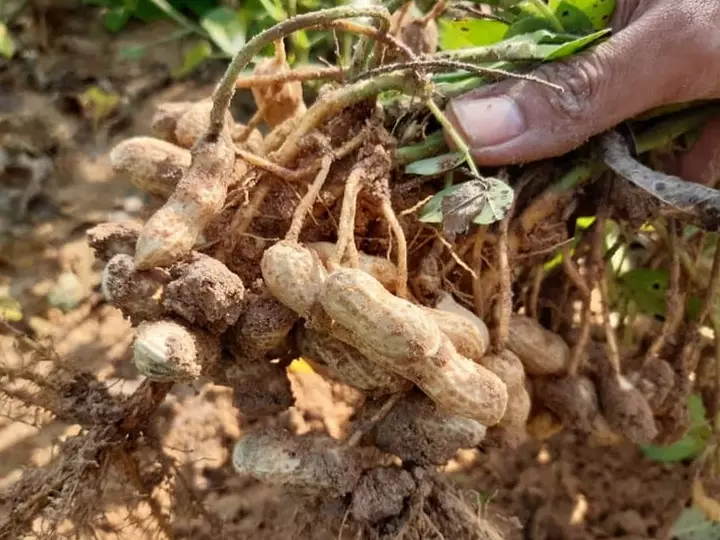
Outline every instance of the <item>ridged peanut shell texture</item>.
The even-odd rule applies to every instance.
[[[335,336],[358,349],[364,356],[379,363],[388,369],[412,381],[440,406],[449,412],[475,419],[487,425],[493,425],[502,418],[507,402],[507,391],[501,380],[491,372],[458,353],[453,345],[423,309],[391,294],[375,279],[361,270],[344,268],[335,271],[328,276],[318,300],[325,312],[343,332],[332,332]]]
[[[307,318],[320,293],[327,275],[325,268],[316,254],[306,247],[290,241],[280,241],[265,251],[261,261],[261,272],[268,291],[279,301],[300,315]]]
[[[377,395],[391,394],[407,388],[410,382],[363,356],[357,349],[330,335],[301,327],[296,330],[296,340],[300,354],[319,372],[331,379]]]
[[[570,351],[568,345],[556,334],[547,330],[534,320],[526,316],[513,314],[510,321],[507,347],[520,358],[528,375],[539,375],[562,374],[567,370],[570,358]]]

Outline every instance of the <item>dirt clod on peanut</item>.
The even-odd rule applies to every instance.
[[[107,262],[114,256],[118,254],[134,255],[135,247],[141,228],[139,224],[129,221],[111,222],[99,224],[87,231],[88,243],[93,250],[96,258],[102,261]]]
[[[358,521],[373,524],[388,518],[399,515],[402,511],[407,500],[417,487],[411,474],[404,469],[383,467],[368,471],[362,476],[358,485],[353,493],[350,511],[353,518]]]

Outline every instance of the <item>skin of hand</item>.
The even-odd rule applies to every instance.
[[[522,163],[559,156],[583,144],[591,137],[607,130],[627,119],[653,108],[674,103],[720,98],[720,0],[618,0],[612,23],[613,34],[610,39],[591,49],[568,59],[542,65],[532,75],[561,86],[562,92],[531,81],[510,79],[480,88],[452,101],[446,109],[446,114],[468,143],[478,166],[498,166]],[[688,180],[702,181],[708,173],[709,162],[716,161],[716,175],[720,170],[720,152],[716,151],[720,138],[720,119],[709,123],[691,150],[674,164],[675,172]]]

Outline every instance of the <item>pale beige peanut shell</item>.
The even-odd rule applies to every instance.
[[[539,375],[560,374],[566,372],[570,358],[570,349],[563,339],[556,334],[547,330],[534,320],[526,316],[513,314],[510,321],[507,347],[519,357],[525,368],[526,373],[530,375]]]
[[[481,359],[479,363],[495,374],[509,387],[514,387],[522,384],[525,380],[525,373],[524,368],[520,360],[512,351],[506,349],[496,354],[487,354]]]
[[[322,289],[327,273],[322,263],[316,254],[308,248],[296,243],[283,240],[275,244],[264,252],[261,262],[261,269],[263,278],[268,291],[279,301],[303,317],[307,317],[318,298]]]
[[[397,266],[386,258],[369,255],[359,251],[359,268],[371,275],[381,282],[383,286],[391,292],[395,292],[397,281]],[[320,257],[324,265],[327,265],[328,261],[335,252],[336,244],[328,242],[313,242],[306,245]]]
[[[141,231],[136,247],[135,260],[138,269],[146,269],[156,266],[168,266],[188,255],[193,248],[205,227],[220,211],[225,201],[228,184],[232,179],[235,162],[235,150],[227,128],[212,142],[206,141],[192,149],[192,163],[187,172],[179,182],[173,194],[159,210],[150,218]]]
[[[181,178],[185,174],[191,163],[191,155],[188,150],[162,140],[149,137],[135,137],[125,140],[114,147],[110,154],[111,165],[115,173],[126,175],[133,185],[153,195],[163,198],[167,198],[172,194]]]
[[[506,409],[504,414],[498,425],[507,428],[516,428],[524,430],[529,416],[532,405],[530,396],[523,384],[515,386],[508,387],[508,400]]]
[[[452,341],[458,353],[477,362],[481,360],[489,345],[489,332],[484,322],[467,310],[456,303],[446,292],[434,308],[423,308],[426,312],[439,327],[442,332]]]
[[[300,353],[317,371],[331,379],[377,395],[391,394],[408,388],[411,384],[405,379],[363,356],[357,349],[328,334],[315,331],[301,326],[295,333],[296,341]]]
[[[329,331],[336,337],[358,349],[363,355],[413,382],[441,407],[449,412],[477,420],[486,425],[493,425],[503,417],[507,401],[507,391],[501,380],[488,370],[459,354],[451,342],[421,308],[394,296],[369,274],[357,269],[339,269],[328,276],[318,301],[333,322]]]

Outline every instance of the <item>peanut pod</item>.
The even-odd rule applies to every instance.
[[[382,283],[385,288],[394,293],[397,285],[397,266],[386,258],[373,256],[359,251],[359,268],[369,274]],[[306,245],[318,255],[323,264],[327,266],[328,261],[334,253],[336,248],[336,244],[328,242],[313,242]]]
[[[131,255],[120,253],[111,258],[103,270],[101,281],[101,289],[108,302],[122,311],[123,315],[131,320],[134,325],[144,321],[155,320],[163,316],[165,311],[160,300],[163,289],[170,279],[168,275],[159,270],[139,271],[135,268],[134,260]]]
[[[539,377],[534,380],[534,387],[537,398],[543,405],[560,419],[566,427],[588,431],[592,429],[594,419],[599,413],[598,399],[595,387],[591,380],[583,376],[572,376],[568,375],[561,377]]]
[[[303,317],[307,318],[315,304],[327,275],[325,268],[317,255],[309,249],[299,244],[288,241],[279,241],[264,252],[261,262],[261,272],[268,291],[279,301]]]
[[[133,361],[140,373],[149,379],[156,381],[168,381],[179,382],[195,380],[220,361],[220,344],[218,339],[200,330],[189,328],[173,320],[159,320],[152,322],[144,322],[139,325],[133,345]]]
[[[303,100],[303,94],[302,83],[298,81],[283,83],[260,87],[252,87],[251,91],[258,110],[262,112],[264,120],[269,127],[273,128],[288,119],[301,116],[306,112],[307,108]],[[280,74],[291,69],[289,65],[283,58],[275,57],[262,60],[258,63],[253,71],[253,75],[271,75]]]
[[[226,129],[214,140],[202,140],[192,150],[192,164],[169,199],[147,222],[141,232],[136,248],[135,261],[139,269],[170,265],[189,254],[205,227],[220,211],[225,200],[228,185],[233,174],[235,159],[234,146]]]
[[[413,382],[441,407],[449,412],[477,420],[486,425],[493,425],[502,418],[507,404],[507,390],[501,380],[488,370],[458,353],[453,345],[423,309],[393,295],[369,274],[357,269],[340,269],[328,275],[319,297],[319,303],[333,322],[331,334],[358,349],[366,357]]]
[[[235,445],[232,458],[233,466],[238,473],[247,474],[269,484],[286,486],[304,493],[321,493],[331,496],[341,496],[352,491],[359,479],[362,471],[358,458],[353,450],[341,446],[334,440],[324,435],[312,434],[301,436],[295,436],[284,430],[271,428],[251,432],[244,435]]]
[[[299,352],[305,360],[309,362],[314,369],[326,377],[376,395],[382,395],[394,393],[409,388],[410,382],[363,356],[358,350],[328,334],[318,332],[307,328],[299,327],[295,334]]]
[[[93,250],[96,258],[102,261],[107,262],[118,254],[134,255],[135,247],[141,228],[138,224],[128,221],[121,222],[110,222],[97,225],[86,232],[88,240],[88,243]]]
[[[133,185],[155,196],[165,199],[171,196],[178,183],[191,165],[191,155],[190,151],[165,141],[149,137],[134,137],[123,141],[114,147],[110,154],[111,165],[114,172],[126,175]]]
[[[237,321],[241,313],[244,290],[243,281],[220,261],[196,252],[190,262],[176,264],[171,270],[173,281],[166,286],[162,300],[163,306],[179,315],[188,321],[216,334],[222,334]]]
[[[239,356],[254,358],[264,358],[268,355],[278,354],[289,347],[289,335],[299,318],[297,314],[274,298],[258,294],[251,294],[246,298],[245,307],[239,319],[232,329],[232,334],[234,338],[233,348]]]
[[[609,426],[615,432],[638,444],[646,444],[652,442],[658,433],[657,427],[654,420],[652,411],[647,401],[628,379],[619,374],[609,373],[601,373],[598,385],[598,391],[600,407]]]
[[[511,350],[506,349],[496,354],[489,354],[483,357],[479,363],[499,377],[507,387],[513,387],[524,384],[525,378],[525,373],[523,365],[517,356]]]
[[[513,314],[510,321],[507,348],[517,355],[523,363],[526,373],[530,375],[540,375],[563,374],[567,369],[570,358],[570,349],[563,339],[554,333],[547,330],[534,320],[526,316]]]
[[[411,474],[403,469],[392,467],[380,467],[368,471],[364,473],[352,495],[352,499],[349,509],[350,513],[354,519],[362,523],[377,523],[385,519],[400,515],[405,507],[407,501],[415,491],[417,486]]]
[[[489,345],[489,332],[483,321],[473,314],[455,302],[449,294],[444,293],[434,308],[423,308],[444,334],[448,337],[455,347],[458,353],[478,363],[483,357]]]
[[[438,408],[431,400],[420,392],[414,391],[403,398],[395,406],[375,427],[372,433],[375,445],[381,450],[398,456],[404,461],[417,463],[421,465],[444,465],[462,448],[473,448],[480,444],[486,433],[486,426],[475,420],[451,414]]]

